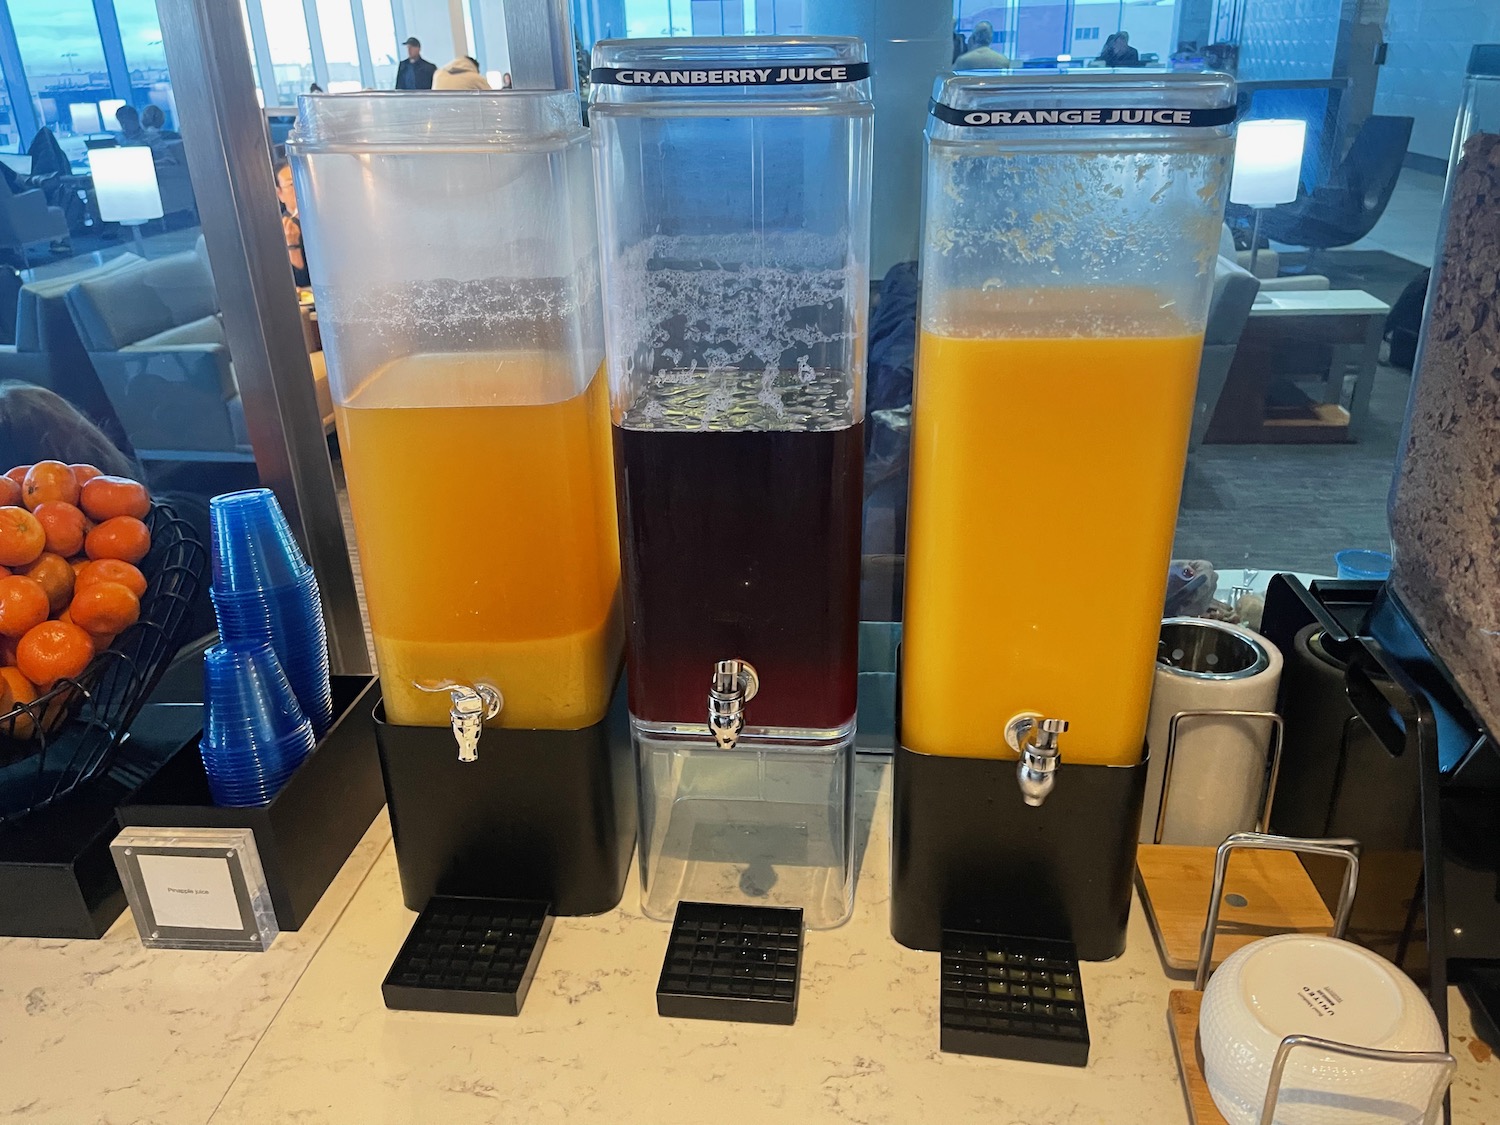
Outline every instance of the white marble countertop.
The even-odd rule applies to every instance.
[[[68,1125],[397,1125],[567,1121],[677,1125],[836,1122],[911,1124],[925,1120],[993,1125],[1179,1125],[1187,1120],[1167,1031],[1166,994],[1182,984],[1165,977],[1138,903],[1131,915],[1128,951],[1116,961],[1082,968],[1092,1039],[1091,1064],[1080,1070],[942,1054],[937,1041],[938,955],[902,949],[888,934],[885,770],[862,762],[861,786],[882,791],[862,861],[854,919],[837,930],[807,934],[797,1024],[792,1028],[658,1018],[653,1000],[668,928],[640,916],[633,874],[621,908],[599,917],[557,919],[520,1019],[387,1011],[379,985],[415,916],[402,906],[386,818],[377,820],[302,932],[281,935],[265,955],[144,950],[127,915],[98,943],[0,939],[0,1122]],[[1500,1067],[1474,1035],[1456,992],[1451,1030],[1461,1069],[1453,1096],[1455,1122],[1500,1122]]]

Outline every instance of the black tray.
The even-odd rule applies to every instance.
[[[543,902],[462,897],[435,897],[419,915],[382,984],[382,995],[387,1009],[511,1016],[519,1016],[553,923],[549,905]]]
[[[89,939],[100,938],[126,908],[126,899],[108,847],[117,833],[116,810],[188,746],[195,747],[202,721],[200,704],[151,703],[142,708],[108,769],[35,813],[0,828],[0,934],[8,936]]]
[[[804,930],[802,909],[742,906],[681,901],[677,909],[657,990],[659,1016],[790,1025],[795,1022],[800,978],[800,960]]]
[[[280,930],[299,930],[382,807],[384,795],[372,729],[372,713],[380,697],[377,680],[362,676],[333,676],[332,681],[335,721],[331,728],[268,806],[245,808],[221,808],[214,805],[195,738],[170,764],[118,809],[119,826],[252,828]]]
[[[1082,1067],[1087,1065],[1090,1043],[1077,953],[1071,943],[945,930],[941,961],[941,1049],[946,1052]]]

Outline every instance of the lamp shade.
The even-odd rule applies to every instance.
[[[76,136],[102,132],[102,122],[99,104],[92,102],[76,102],[69,105],[70,124],[71,130]]]
[[[1231,202],[1256,207],[1264,207],[1296,200],[1305,140],[1306,122],[1284,118],[1243,121],[1238,128],[1230,195]]]
[[[163,217],[163,208],[151,149],[146,147],[116,147],[90,150],[88,155],[100,219],[111,222],[136,223]]]
[[[122,99],[103,99],[98,103],[100,116],[104,127],[110,129],[115,128],[117,121],[116,115],[117,111],[125,106],[126,102]]]

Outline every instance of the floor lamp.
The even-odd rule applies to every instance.
[[[88,154],[92,179],[100,220],[132,227],[137,250],[144,258],[145,252],[140,226],[147,222],[164,216],[152,149],[143,146],[91,149]]]
[[[1230,196],[1230,202],[1250,206],[1255,212],[1251,249],[1250,272],[1254,274],[1259,248],[1262,213],[1266,208],[1297,199],[1306,128],[1305,121],[1289,119],[1263,119],[1242,122],[1238,128]]]

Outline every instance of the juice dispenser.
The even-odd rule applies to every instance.
[[[643,909],[651,917],[670,918],[680,899],[802,908],[808,927],[840,924],[852,908],[852,779],[856,694],[872,108],[863,45],[855,38],[608,40],[594,47],[590,119],[596,148],[610,391],[626,610],[631,730],[637,752]]]
[[[628,741],[607,720],[622,661],[619,571],[590,154],[575,92],[511,92],[306,96],[290,146],[383,696],[377,726],[407,904],[418,908],[433,892],[539,898],[563,914],[606,910],[619,899],[634,832]]]
[[[916,948],[938,948],[944,927],[1073,941],[1083,959],[1111,958],[1123,949],[1144,780],[1143,746],[1165,587],[1232,150],[1234,83],[1224,75],[1129,72],[967,74],[938,81],[929,122],[898,741],[894,783],[892,926],[897,939]]]

